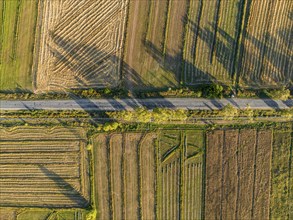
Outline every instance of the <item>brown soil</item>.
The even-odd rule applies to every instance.
[[[142,215],[142,219],[155,219],[155,191],[156,175],[156,171],[155,138],[156,138],[155,134],[147,134],[145,138],[143,140],[141,144],[140,154],[141,176],[141,203]]]
[[[272,134],[271,130],[264,130],[258,132],[257,148],[256,157],[256,165],[255,188],[254,196],[253,211],[253,219],[269,219],[270,191],[271,168],[272,148]]]
[[[238,151],[238,158],[239,180],[238,197],[237,210],[237,214],[236,219],[251,219],[252,204],[253,194],[254,170],[255,147],[256,145],[256,131],[251,129],[252,130],[241,130],[240,133]]]
[[[223,153],[223,161],[222,167],[223,171],[222,194],[222,219],[234,219],[235,217],[236,208],[237,182],[238,177],[237,176],[237,156],[236,156],[238,140],[238,130],[225,130]]]
[[[219,219],[221,215],[221,193],[222,187],[221,183],[222,171],[222,159],[223,137],[223,131],[217,130],[207,134],[207,148],[206,153],[207,151],[206,160],[206,185],[205,208],[205,219]]]

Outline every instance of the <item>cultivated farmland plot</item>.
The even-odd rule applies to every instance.
[[[134,133],[114,134],[110,135],[100,134],[93,139],[94,143],[94,155],[95,189],[96,201],[101,219],[106,219],[110,218],[117,219],[135,219],[139,218],[148,219],[176,219],[181,216],[185,219],[190,219],[201,218],[202,200],[202,153],[204,136],[202,131],[189,131],[185,133],[178,131],[165,131],[158,135],[154,133]]]
[[[36,24],[38,0],[1,0],[0,3],[0,90],[32,90],[32,75],[31,71],[33,60],[33,55]]]
[[[289,60],[292,55],[292,50],[289,45],[292,27],[292,1],[284,0],[273,1],[267,0],[254,0],[250,1],[236,0],[223,1],[211,0],[209,1],[190,1],[186,24],[186,28],[184,52],[184,81],[190,85],[195,85],[214,81],[218,81],[228,85],[239,85],[243,87],[257,87],[280,86],[288,83],[293,80],[292,69],[292,61]]]
[[[83,130],[76,128],[54,128],[50,129],[42,128],[43,129],[31,127],[31,128],[18,127],[13,129],[0,129],[0,206],[9,207],[56,207],[60,208],[71,207],[78,207],[80,208],[88,206],[90,198],[90,193],[88,171],[88,158],[85,145],[86,141],[86,137]]]
[[[142,1],[130,1],[127,33],[123,66],[123,73],[125,83],[129,89],[145,89],[154,88],[175,87],[179,85],[181,70],[183,44],[184,22],[182,19],[185,16],[187,8],[187,0],[177,1],[178,0]]]
[[[36,52],[36,59],[35,68],[36,80],[35,84],[38,91],[61,90],[68,88],[87,88],[110,87],[117,86],[119,80],[122,46],[125,24],[126,12],[128,0],[95,1],[89,0],[70,0],[56,1],[46,0],[40,2],[38,24],[40,28],[38,36],[38,48]]]
[[[218,218],[229,219],[274,219],[278,218],[283,219],[290,219],[292,214],[290,210],[292,195],[290,189],[290,167],[292,167],[292,152],[290,151],[291,141],[291,125],[288,125],[285,129],[272,130],[268,129],[264,130],[250,129],[236,130],[216,130],[207,134],[206,169],[205,215],[205,219],[214,219]]]

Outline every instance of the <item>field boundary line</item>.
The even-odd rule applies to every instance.
[[[292,188],[293,182],[292,169],[293,157],[292,159],[293,155],[292,156],[293,152],[293,125],[292,123],[291,130],[291,144],[290,149],[289,166],[289,181],[288,185],[292,187],[289,187],[288,190],[288,201],[292,201],[291,200],[293,197],[293,186]],[[293,217],[293,204],[289,202],[289,206],[288,219],[292,219],[290,218]]]
[[[33,54],[33,58],[31,70],[32,74],[32,86],[34,91],[38,90],[37,89],[37,79],[39,59],[40,49],[41,40],[42,32],[42,24],[44,9],[44,1],[40,0],[38,0],[36,4],[37,12],[35,24],[35,36]]]
[[[251,208],[251,219],[253,219],[254,213],[254,207],[255,193],[256,177],[256,169],[257,171],[256,163],[257,155],[258,145],[259,131],[258,129],[254,132],[256,132],[256,141],[254,147],[255,151],[254,149],[254,156],[253,163],[254,161],[253,168],[253,180],[252,195],[252,199],[251,203],[252,201]]]
[[[167,8],[166,12],[167,10],[166,22],[164,26],[165,26],[164,32],[165,30],[163,41],[163,57],[165,58],[167,48],[168,32],[170,21],[172,19],[169,19],[171,13],[172,1],[174,0],[166,0],[168,1],[167,4]]]
[[[21,0],[17,0],[17,6],[15,16],[15,20],[13,33],[13,37],[12,52],[12,57],[15,61],[16,57],[16,50],[18,43],[19,26],[19,21],[21,14],[21,10],[22,2]]]
[[[1,18],[2,22],[1,24],[1,28],[0,32],[1,30],[0,46],[0,65],[2,62],[2,49],[3,45],[4,33],[4,29],[5,17],[6,1],[2,1],[1,5],[2,4]]]

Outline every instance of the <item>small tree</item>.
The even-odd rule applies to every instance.
[[[233,107],[230,103],[228,104],[222,108],[221,113],[226,119],[233,119],[233,117],[238,116],[239,113],[237,108]]]

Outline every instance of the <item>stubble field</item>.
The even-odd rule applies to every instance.
[[[122,0],[102,1],[80,0],[40,1],[11,0],[1,1],[0,8],[0,90],[32,90],[36,92],[61,91],[68,89],[83,89],[113,87],[120,86],[130,90],[144,90],[177,87],[181,85],[193,86],[215,82],[231,86],[238,86],[248,88],[257,88],[278,87],[290,84],[293,77],[292,72],[290,39],[293,25],[292,16],[293,1],[283,0],[274,1],[266,0],[232,0],[226,1],[208,0],[166,0],[154,1],[150,0],[138,1]]]
[[[70,129],[62,128],[44,129],[19,127],[14,129],[1,129],[0,150],[0,207],[29,207],[58,208],[82,208],[88,206],[90,199],[90,192],[88,172],[88,158],[85,146],[85,133],[79,129]]]
[[[100,1],[81,0],[81,1],[70,0],[58,1],[50,1],[42,1],[39,7],[40,13],[38,22],[41,27],[38,34],[38,43],[39,47],[36,53],[36,59],[35,68],[36,80],[35,84],[37,91],[62,90],[69,88],[84,88],[114,87],[118,85],[120,76],[121,56],[127,5],[128,0]]]
[[[201,218],[202,192],[202,161],[203,133],[199,131],[182,132],[178,131],[164,131],[161,133],[131,133],[107,135],[103,134],[99,135],[94,138],[94,151],[95,189],[96,202],[99,209],[99,218],[104,219],[112,218],[115,219],[137,219],[141,218],[146,219],[174,219],[184,215],[186,219]]]

